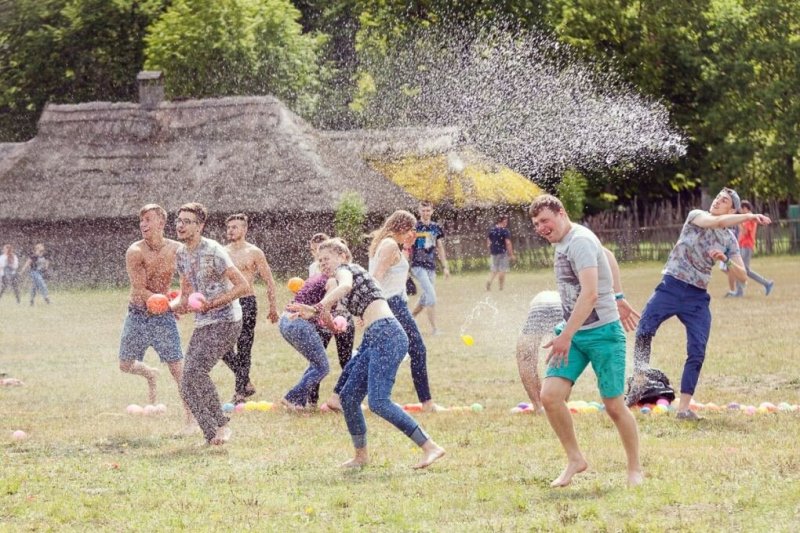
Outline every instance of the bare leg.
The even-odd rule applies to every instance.
[[[505,280],[505,274],[504,272],[500,272],[498,278],[499,290],[503,291]]]
[[[182,361],[175,361],[177,362],[168,363],[168,367],[177,384],[179,392],[181,389],[181,383],[183,368]],[[188,427],[197,424],[186,403],[182,399],[185,416],[185,422]]]
[[[486,284],[486,290],[489,291],[491,290],[491,286],[495,278],[497,273],[495,272],[490,272],[489,277]]]
[[[341,401],[339,395],[333,392],[326,402],[325,402],[330,410],[341,412],[342,408]]]
[[[426,312],[427,316],[432,328],[433,333],[435,334],[439,331],[436,326],[435,315],[435,306],[426,306]]]
[[[628,408],[626,407],[622,396],[618,396],[614,398],[604,398],[603,401],[606,408],[606,411],[616,426],[624,447],[627,459],[627,481],[629,486],[633,487],[642,483],[644,478],[639,458],[639,446],[638,429],[635,419]]]
[[[532,403],[535,414],[542,414],[544,410],[541,399],[541,382],[538,372],[538,352],[540,344],[543,339],[537,335],[531,335],[521,334],[518,339],[516,352],[517,356],[517,361],[520,378],[528,396]]]
[[[569,485],[573,476],[584,471],[589,467],[579,448],[574,428],[572,417],[566,404],[566,400],[572,388],[572,383],[566,379],[555,377],[549,377],[544,380],[541,398],[549,422],[566,452],[568,462],[561,474],[551,483],[551,487],[563,487]]]
[[[361,448],[355,448],[355,454],[353,458],[339,465],[343,468],[360,468],[368,464],[369,461],[368,456],[367,447]]]
[[[157,403],[157,378],[159,374],[159,370],[155,368],[150,367],[139,361],[120,361],[119,367],[122,372],[143,376],[147,380],[148,386],[148,401],[151,405]]]
[[[687,393],[680,393],[679,405],[677,409],[678,412],[687,411],[689,410],[691,401],[694,395]]]
[[[417,303],[413,310],[412,311],[412,316],[415,317],[422,311],[423,307],[420,303]]]
[[[432,439],[428,439],[421,447],[423,451],[423,458],[420,462],[413,466],[414,469],[421,469],[426,468],[445,455],[445,450],[436,444]]]

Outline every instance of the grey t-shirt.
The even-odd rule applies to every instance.
[[[619,314],[614,297],[612,276],[608,260],[599,239],[588,228],[574,223],[572,229],[560,242],[555,244],[555,252],[554,267],[565,321],[569,320],[581,289],[578,275],[581,270],[593,267],[598,268],[598,298],[593,310],[579,329],[584,330],[596,328],[618,320]]]
[[[208,301],[232,289],[233,285],[224,274],[228,267],[235,266],[224,247],[214,240],[206,238],[201,238],[201,242],[196,249],[190,252],[182,243],[177,252],[177,271],[188,280],[194,291],[202,293]],[[213,309],[206,313],[195,313],[195,327],[200,327],[220,322],[235,322],[242,319],[242,310],[238,299],[226,305]]]
[[[707,289],[715,261],[709,254],[713,250],[722,250],[728,258],[740,255],[739,246],[736,238],[728,228],[702,228],[692,223],[693,219],[705,211],[697,209],[690,212],[687,217],[678,240],[670,253],[662,273],[676,278],[687,283],[702,289]]]

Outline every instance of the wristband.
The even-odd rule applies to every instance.
[[[324,307],[321,301],[313,306],[314,310],[314,316],[320,316],[324,309]]]
[[[621,292],[615,294],[615,300],[619,301],[625,298],[624,294]]]
[[[731,264],[732,263],[730,258],[728,258],[724,263],[726,267],[726,268],[730,268]]]

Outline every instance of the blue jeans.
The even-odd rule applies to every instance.
[[[388,305],[408,337],[408,353],[410,357],[410,362],[412,378],[419,401],[423,403],[432,399],[427,372],[426,357],[426,347],[417,325],[408,308],[407,302],[399,294],[388,299]]]
[[[436,295],[434,285],[436,275],[436,271],[427,269],[423,267],[411,267],[410,272],[419,284],[421,292],[419,301],[419,305],[425,307],[434,306],[436,303]]]
[[[401,326],[395,318],[385,318],[374,321],[365,331],[357,355],[352,358],[346,367],[347,377],[340,394],[343,413],[355,448],[364,448],[366,444],[366,422],[360,406],[364,398],[368,395],[368,405],[371,411],[394,425],[418,445],[422,445],[429,437],[421,428],[417,422],[392,401],[390,397],[398,368],[408,350],[408,339]]]
[[[49,303],[48,291],[46,283],[41,272],[30,270],[30,276],[32,281],[31,296],[30,301],[33,305],[37,291],[41,294],[45,302]]]
[[[684,282],[668,275],[664,275],[662,280],[647,303],[642,313],[636,334],[637,338],[637,346],[641,344],[639,337],[653,337],[662,323],[673,316],[677,316],[686,329],[687,335],[687,358],[683,368],[680,393],[694,394],[704,360],[711,326],[711,315],[709,307],[710,297],[707,291]],[[649,361],[649,353],[646,360]]]
[[[329,372],[329,365],[325,348],[314,324],[307,320],[289,318],[287,314],[282,314],[279,323],[279,329],[284,339],[288,342],[309,361],[309,366],[299,381],[285,396],[286,400],[297,405],[305,406],[308,401],[310,390],[320,383]]]

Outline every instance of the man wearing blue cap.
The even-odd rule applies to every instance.
[[[642,382],[649,365],[652,339],[663,322],[676,315],[687,331],[687,356],[682,375],[677,418],[687,420],[699,419],[689,408],[703,363],[711,326],[710,299],[707,288],[715,261],[723,262],[737,281],[746,281],[747,273],[741,257],[737,240],[728,228],[752,219],[762,225],[770,224],[771,220],[766,215],[750,213],[737,214],[741,206],[740,198],[733,189],[724,188],[713,201],[709,211],[697,209],[689,213],[677,242],[671,251],[663,271],[663,278],[644,308],[637,330],[634,354],[634,384],[626,399],[629,406],[636,402],[637,395],[636,386]]]

